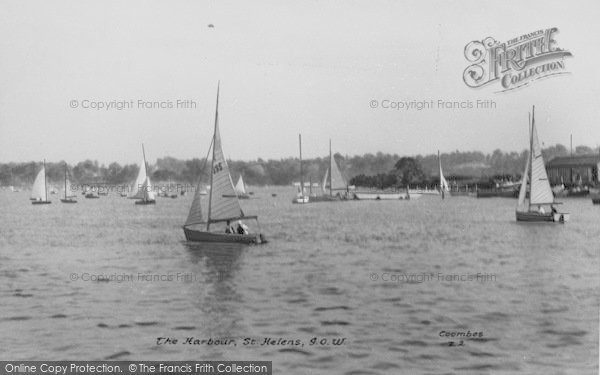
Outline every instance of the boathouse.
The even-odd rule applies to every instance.
[[[577,184],[581,179],[582,184],[593,185],[600,183],[599,175],[600,163],[600,155],[581,155],[575,156],[555,157],[548,162],[546,167],[551,185],[557,185],[563,183],[567,185]]]

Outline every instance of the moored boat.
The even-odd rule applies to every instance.
[[[64,196],[61,200],[62,203],[77,203],[77,200],[75,199],[76,195],[72,193],[72,189],[70,181],[68,177],[68,171],[66,163],[65,162],[64,169]]]
[[[300,165],[300,183],[296,197],[292,200],[292,202],[298,204],[302,204],[309,203],[310,198],[308,197],[310,196],[305,193],[305,189],[303,177],[302,151],[301,133],[300,135],[299,133],[299,143]]]

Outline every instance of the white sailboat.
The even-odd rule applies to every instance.
[[[138,200],[134,203],[137,205],[147,205],[156,203],[155,197],[147,171],[147,163],[146,163],[144,146],[142,143],[143,159],[143,163],[140,168],[140,172],[138,175],[138,180],[143,168],[143,175],[145,177],[141,185],[138,185],[138,190],[136,193],[136,197],[139,196]],[[137,184],[137,178],[136,181]]]
[[[223,153],[218,123],[218,110],[219,88],[217,94],[215,121],[213,138],[211,143],[213,152],[211,169],[210,188],[207,220],[203,217],[201,201],[203,197],[198,183],[188,217],[183,227],[185,236],[188,241],[205,242],[217,242],[255,244],[265,243],[266,241],[260,230],[255,234],[240,234],[228,233],[224,230],[217,232],[211,231],[211,224],[227,223],[227,230],[230,226],[230,222],[245,219],[255,219],[258,226],[258,216],[246,216],[242,210],[233,185],[228,165]]]
[[[72,190],[71,183],[68,177],[68,171],[66,163],[65,162],[64,169],[64,198],[60,199],[62,203],[77,203],[77,200],[73,199],[76,197]]]
[[[329,142],[329,164],[324,175],[322,183],[322,195],[314,197],[311,197],[311,201],[331,201],[343,199],[347,199],[348,197],[350,187],[349,187],[340,170],[332,154],[331,139]]]
[[[440,153],[438,149],[439,170],[440,179],[439,188],[442,199],[444,199],[446,194],[450,192],[449,185],[443,174],[441,160]]]
[[[539,144],[537,133],[535,126],[534,113],[535,106],[531,114],[530,139],[530,145],[528,157],[522,179],[516,211],[516,221],[541,222],[558,222],[563,223],[569,221],[569,213],[558,213],[554,206],[559,203],[554,201],[554,197],[549,182],[544,162],[541,148]],[[527,200],[527,187],[529,184],[529,197]]]
[[[32,204],[49,204],[52,202],[48,200],[48,194],[46,178],[45,161],[44,159],[42,169],[38,173],[34,181],[32,188],[30,199],[32,200]]]
[[[301,136],[299,133],[299,140],[300,162],[300,184],[298,188],[297,196],[293,199],[292,203],[302,204],[309,203],[309,197],[310,196],[305,193],[303,177],[302,151]]]
[[[127,199],[143,199],[144,196],[143,189],[144,184],[147,178],[147,168],[145,160],[145,157],[143,157],[137,177],[134,184],[131,189],[131,193]],[[143,149],[143,144],[142,147]]]
[[[240,175],[236,184],[234,187],[235,195],[236,193],[237,198],[242,199],[250,199],[249,195],[246,191],[246,190],[242,175]]]

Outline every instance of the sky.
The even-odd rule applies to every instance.
[[[304,157],[326,156],[330,138],[334,151],[349,156],[380,152],[410,155],[455,151],[521,151],[528,146],[528,112],[536,105],[536,123],[541,143],[568,145],[572,133],[574,145],[600,145],[600,52],[600,25],[597,21],[600,2],[583,0],[573,7],[562,1],[531,1],[500,6],[497,1],[212,1],[0,1],[0,11],[0,162],[49,160],[73,163],[88,159],[104,162],[139,163],[143,141],[149,163],[166,156],[184,159],[205,157],[212,136],[217,85],[220,80],[219,124],[226,157],[236,160],[275,159],[298,156],[298,134],[302,133]],[[474,89],[463,83],[463,72],[469,64],[463,53],[467,43],[491,37],[503,42],[537,30],[553,27],[559,30],[555,37],[558,46],[573,53],[565,62],[567,74],[536,81],[521,89],[501,93],[497,84]],[[399,110],[381,107],[384,101],[494,101],[496,108]],[[131,108],[89,108],[96,103],[129,103]],[[194,102],[195,108],[177,108],[177,100]],[[160,102],[170,108],[145,108],[145,102]]]

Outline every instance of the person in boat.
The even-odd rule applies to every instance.
[[[231,224],[229,220],[227,220],[226,225],[225,233],[228,234],[234,234],[235,232],[234,228]]]
[[[555,206],[552,205],[551,208],[552,213],[554,214],[558,213],[558,212]]]
[[[538,210],[539,214],[544,215],[546,213],[543,207],[544,206],[539,206]]]
[[[243,224],[241,220],[238,220],[237,233],[240,234],[247,234],[249,233],[248,228],[245,224]]]

